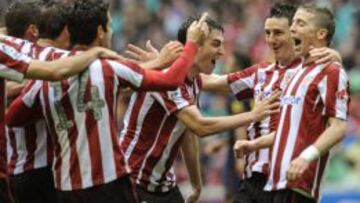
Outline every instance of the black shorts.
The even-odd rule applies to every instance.
[[[11,203],[13,202],[11,196],[10,198],[10,193],[8,185],[8,181],[7,183],[6,179],[0,179],[0,203]]]
[[[290,189],[284,189],[286,190],[282,190],[271,192],[272,200],[273,198],[273,203],[315,203],[317,202],[315,199],[309,198],[301,194]]]
[[[14,199],[16,203],[43,203],[56,202],[56,193],[54,187],[53,177],[52,172],[50,167],[43,167],[45,168],[36,169],[29,171],[23,173],[15,176],[10,176],[10,188]]]
[[[257,172],[253,173],[251,178],[246,179],[242,181],[240,188],[236,194],[235,195],[233,201],[233,203],[265,203],[270,202],[270,198],[271,196],[270,192],[267,192],[263,190],[267,180],[267,176],[261,173],[255,173]]]
[[[137,199],[132,182],[128,176],[117,179],[109,183],[85,189],[70,191],[57,191],[57,195],[58,203],[138,203]]]
[[[136,191],[137,191],[140,202],[141,203],[183,203],[185,202],[183,197],[177,185],[176,187],[175,187],[170,190],[171,191],[165,192],[150,192],[144,189],[139,186],[136,186]]]

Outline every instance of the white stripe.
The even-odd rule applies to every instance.
[[[36,96],[40,90],[42,86],[42,81],[38,80],[31,86],[31,88],[27,91],[26,92],[22,98],[23,101],[26,106],[30,108],[33,107],[33,106],[35,102],[37,97]]]
[[[19,174],[23,172],[24,171],[24,167],[23,169],[25,163],[27,154],[27,150],[20,150],[19,152],[18,150],[18,155],[17,159],[15,163],[16,163],[14,171],[14,174]],[[26,143],[24,138],[22,137],[25,135],[24,130],[23,128],[13,128],[14,133],[15,135],[16,147],[17,149],[21,148],[22,149],[26,149]]]
[[[69,98],[74,118],[73,122],[76,127],[78,132],[77,134],[77,138],[75,141],[76,150],[76,154],[78,158],[79,164],[79,170],[81,175],[81,179],[82,189],[90,186],[93,184],[92,179],[92,172],[90,152],[89,141],[87,138],[86,120],[86,112],[79,112],[77,108],[78,99],[79,93],[79,86],[80,79],[73,81],[68,80],[69,84],[69,88],[65,93]],[[69,155],[72,151],[68,151]],[[66,111],[65,106],[64,109]]]
[[[270,174],[267,182],[264,188],[264,190],[269,191],[271,191],[274,184],[274,176],[275,170],[276,161],[278,157],[279,147],[282,133],[284,126],[286,112],[289,106],[290,105],[286,105],[281,107],[280,117],[278,126],[275,137],[271,159],[270,166]],[[300,77],[304,71],[304,69],[302,69],[298,71],[294,77],[290,82],[288,86],[287,92],[283,92],[283,95],[287,95],[290,94],[297,81]]]
[[[144,158],[143,162],[139,171],[138,178],[137,176],[136,183],[139,184],[140,184],[142,178],[143,170],[145,169],[146,163],[149,157],[155,148],[156,146],[156,144],[160,136],[161,129],[162,129],[165,122],[168,116],[164,115],[160,124],[160,125],[159,129],[157,133],[153,144],[146,154],[145,158]]]
[[[0,64],[0,77],[9,80],[20,82],[23,80],[24,76],[24,74],[20,72],[15,69],[10,68],[2,64]]]
[[[70,171],[70,157],[71,153],[70,146],[70,142],[68,138],[68,134],[67,131],[63,130],[61,131],[57,131],[57,140],[59,144],[61,147],[60,155],[62,159],[61,167],[60,188],[57,189],[66,190],[72,190]],[[61,93],[57,95],[54,92],[54,87],[48,83],[49,87],[48,97],[47,99],[49,103],[49,106],[52,117],[54,123],[53,124],[56,131],[56,126],[60,123],[59,118],[54,105],[56,100],[60,100],[61,99],[57,97],[61,97]],[[56,173],[54,173],[54,178],[56,178]]]
[[[336,103],[335,107],[336,113],[335,117],[341,119],[345,120],[347,119],[348,105],[349,95],[344,95],[346,96],[342,99],[340,98],[336,98]],[[338,87],[337,91],[346,91],[346,93],[348,93],[347,91],[348,79],[347,75],[344,69],[341,68],[340,71],[339,76]]]
[[[299,136],[298,132],[301,124],[301,120],[303,112],[304,106],[304,100],[307,94],[308,94],[308,90],[311,84],[315,78],[317,74],[321,71],[320,66],[315,68],[308,73],[306,75],[301,82],[297,90],[295,96],[301,97],[301,103],[296,105],[292,105],[292,108],[290,114],[290,121],[288,138],[286,144],[285,148],[285,152],[282,158],[280,178],[278,184],[277,189],[283,189],[287,183],[286,176],[286,172],[289,166],[293,156],[293,152],[295,147],[296,141]],[[294,80],[297,82],[299,80]],[[290,96],[290,94],[287,95]]]
[[[110,130],[111,124],[110,125],[109,115],[113,113],[111,109],[107,106],[105,92],[106,92],[105,87],[104,75],[102,65],[98,59],[90,68],[90,76],[92,81],[92,85],[97,87],[99,91],[99,97],[105,102],[105,106],[101,109],[102,119],[97,121],[98,131],[101,153],[101,157],[102,161],[104,182],[105,183],[109,182],[117,178],[115,162],[114,148],[112,147],[115,145],[119,145],[117,138],[115,143],[113,143],[112,138],[112,134]]]
[[[130,99],[123,121],[123,128],[120,134],[120,136],[119,141],[121,145],[124,140],[130,122],[130,118],[133,110],[134,110],[134,106],[139,94],[138,92],[134,92],[131,96]],[[125,155],[126,157],[126,152]]]
[[[247,89],[251,89],[255,86],[254,85],[255,74],[252,74],[251,76],[243,78],[241,78],[235,81],[230,84],[230,88],[233,94],[235,95]]]
[[[48,136],[47,134],[45,121],[41,119],[35,123],[36,133],[36,149],[34,153],[34,169],[42,167],[47,166],[47,147],[48,149],[47,142]]]
[[[150,177],[150,183],[148,187],[149,192],[150,191],[154,191],[155,187],[159,185],[159,181],[162,177],[162,175],[165,171],[165,165],[168,160],[170,156],[171,151],[176,143],[181,137],[185,131],[186,130],[186,126],[180,121],[178,121],[172,131],[166,146],[162,153],[161,157],[153,168],[152,173]],[[162,191],[165,192],[167,191]]]
[[[154,104],[154,99],[149,95],[151,94],[146,93],[144,100],[144,102],[139,111],[136,123],[136,127],[133,140],[130,143],[125,153],[125,158],[128,160],[130,157],[135,147],[138,142],[143,125],[145,119],[148,112],[152,106],[153,102]],[[128,131],[124,130],[124,135],[127,133],[127,132]],[[127,129],[127,126],[123,128],[126,129]],[[131,113],[133,111],[129,111],[131,115]]]
[[[110,60],[107,60],[108,64],[109,63],[116,74],[117,76],[126,81],[132,84],[136,87],[140,87],[142,83],[143,79],[143,75],[135,71],[129,67],[122,64],[118,62]]]

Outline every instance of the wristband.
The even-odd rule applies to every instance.
[[[306,149],[301,152],[300,157],[310,162],[320,157],[320,152],[314,145],[310,145],[310,146],[306,148]]]

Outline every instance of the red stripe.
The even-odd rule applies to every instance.
[[[134,135],[136,130],[139,113],[144,101],[146,94],[146,92],[138,92],[133,96],[136,96],[135,102],[130,114],[128,127],[126,130],[126,131],[123,142],[121,144],[122,149],[125,153],[126,152],[128,147],[133,139],[134,139]]]
[[[171,149],[171,150],[170,154],[165,163],[165,169],[161,176],[161,178],[157,181],[160,182],[166,181],[167,177],[168,174],[170,169],[173,164],[175,159],[177,156],[179,152],[179,149],[182,143],[184,136],[184,132],[178,139],[174,145]],[[162,192],[162,186],[160,185],[154,190],[157,191]]]
[[[147,184],[145,185],[149,184],[149,179],[154,168],[154,167],[160,159],[163,153],[164,149],[165,149],[172,134],[171,134],[177,122],[177,117],[173,114],[166,119],[162,129],[160,131],[159,137],[156,143],[155,142],[155,147],[151,153],[151,154],[147,160],[146,164],[145,169],[143,172],[142,183]]]
[[[337,69],[333,68],[330,74],[327,74],[328,76],[326,91],[326,99],[325,103],[326,107],[325,109],[326,111],[326,115],[334,117],[336,116],[336,105],[337,95],[334,95],[334,93],[336,94],[338,90],[338,88],[340,77],[340,70],[338,67]],[[333,67],[329,67],[327,69],[331,68]]]
[[[290,129],[291,117],[292,106],[288,104],[288,107],[285,113],[285,117],[283,127],[281,130],[281,134],[278,136],[281,136],[277,153],[276,152],[277,156],[275,163],[273,177],[274,175],[273,182],[274,180],[273,190],[275,190],[280,178],[281,166],[285,151],[286,144],[288,139]],[[296,82],[296,83],[292,90],[291,95],[295,95],[295,94],[304,78],[312,69],[313,68],[307,68],[302,74]],[[286,92],[290,85],[288,85],[285,92]],[[283,111],[284,109],[281,110]]]
[[[18,157],[18,154],[16,140],[16,136],[12,128],[8,128],[8,130],[9,142],[12,149],[12,155],[10,159],[10,164],[9,162],[8,170],[9,174],[14,174],[14,170],[15,170]]]
[[[103,70],[105,90],[106,105],[108,106],[109,115],[109,126],[111,134],[112,144],[112,146],[114,150],[114,164],[116,168],[116,171],[117,177],[121,177],[125,175],[127,172],[125,167],[126,165],[125,159],[120,147],[118,136],[119,128],[118,130],[117,121],[117,113],[116,115],[117,108],[114,109],[114,102],[117,102],[117,98],[114,98],[114,94],[113,94],[115,87],[115,85],[118,85],[117,92],[117,96],[118,96],[120,92],[120,88],[118,84],[115,84],[114,77],[115,79],[115,74],[109,63],[105,60],[101,60],[101,62]]]
[[[101,149],[99,137],[100,136],[98,132],[97,122],[94,117],[94,113],[92,109],[87,109],[89,110],[86,110],[85,122],[87,135],[87,138],[89,146],[89,153],[91,160],[91,170],[93,183],[103,183],[104,179],[103,174],[103,167],[101,153]],[[91,102],[92,98],[91,91],[92,84],[91,83],[91,79],[88,79],[86,86],[85,96],[84,97],[84,101],[82,102],[86,103]]]
[[[27,155],[25,161],[24,167],[24,171],[32,170],[34,167],[35,156],[35,152],[37,147],[36,138],[37,138],[36,129],[34,125],[30,125],[25,127],[25,139]]]
[[[60,187],[61,189],[61,165],[62,167],[61,147],[60,142],[59,144],[58,139],[51,112],[49,102],[49,84],[48,82],[44,82],[43,86],[44,98],[44,108],[46,112],[46,116],[47,124],[49,127],[54,148],[54,154],[56,158],[56,160],[53,164],[53,170],[55,182],[55,187],[59,189]]]
[[[157,135],[161,129],[161,124],[166,114],[164,110],[158,102],[154,102],[150,108],[143,121],[143,125],[141,126],[141,130],[139,139],[135,146],[135,147],[129,158],[128,162],[131,166],[132,172],[133,177],[137,178],[138,174],[143,162],[145,159],[148,152],[154,144]],[[137,123],[133,123],[135,124],[130,126],[126,129],[133,131],[136,129]],[[145,166],[144,170],[148,170]]]
[[[77,111],[72,108],[72,107],[68,92],[67,92],[69,88],[69,83],[68,85],[67,81],[62,81],[61,84],[63,95],[60,101],[65,111],[68,120],[73,122],[73,126],[67,130],[68,134],[68,138],[70,145],[70,173],[72,188],[81,188],[82,186],[80,167],[77,151],[76,141],[77,141],[79,135],[77,127],[74,121],[75,121],[74,116],[74,111]]]
[[[2,178],[6,178],[7,176],[7,152],[6,147],[7,149],[5,130],[4,114],[5,108],[5,82],[4,80],[0,78],[0,123],[0,179]]]

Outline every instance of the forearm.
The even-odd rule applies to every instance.
[[[247,113],[243,113],[230,116],[214,117],[204,117],[199,125],[194,128],[198,129],[194,132],[198,131],[199,136],[208,136],[213,134],[230,130],[243,126],[247,126],[249,124],[254,120],[254,115],[250,112],[245,112]]]
[[[320,136],[315,142],[313,145],[315,147],[319,150],[320,154],[324,154],[328,152],[331,148],[339,142],[341,141],[345,134],[346,130],[346,122],[344,121],[338,121],[340,120],[333,122]]]
[[[183,160],[185,163],[189,176],[190,181],[193,188],[199,190],[201,190],[202,184],[201,172],[200,167],[200,160],[199,147],[198,138],[190,132],[186,132],[186,133],[182,142],[181,149]]]
[[[191,42],[187,42],[185,46],[183,54],[172,64],[168,71],[164,72],[149,70],[146,69],[144,75],[144,80],[141,88],[146,90],[150,89],[153,90],[174,89],[181,85],[184,81],[187,74],[189,70],[193,64],[194,59],[197,52],[197,45]]]
[[[202,84],[202,89],[203,91],[212,92],[212,93],[228,95],[231,92],[228,83],[227,79],[227,75],[219,75],[213,74],[209,75],[201,74]]]
[[[254,140],[253,139],[254,145],[256,149],[257,150],[265,148],[268,148],[272,146],[274,142],[275,138],[275,132],[273,132],[267,135],[263,135],[258,138]]]
[[[247,138],[247,127],[243,126],[241,127],[240,127],[236,129],[235,130],[235,139],[238,140],[246,140]]]
[[[10,97],[14,97],[19,95],[20,94],[22,89],[24,88],[27,81],[25,79],[24,81],[20,83],[16,82],[10,81],[6,83],[6,96],[10,98]]]
[[[94,48],[89,50],[78,55],[73,56],[49,62],[50,61],[44,62],[34,60],[31,62],[25,77],[35,79],[55,81],[62,80],[74,75],[78,74],[91,64],[91,62],[95,60],[101,52],[96,48]]]

